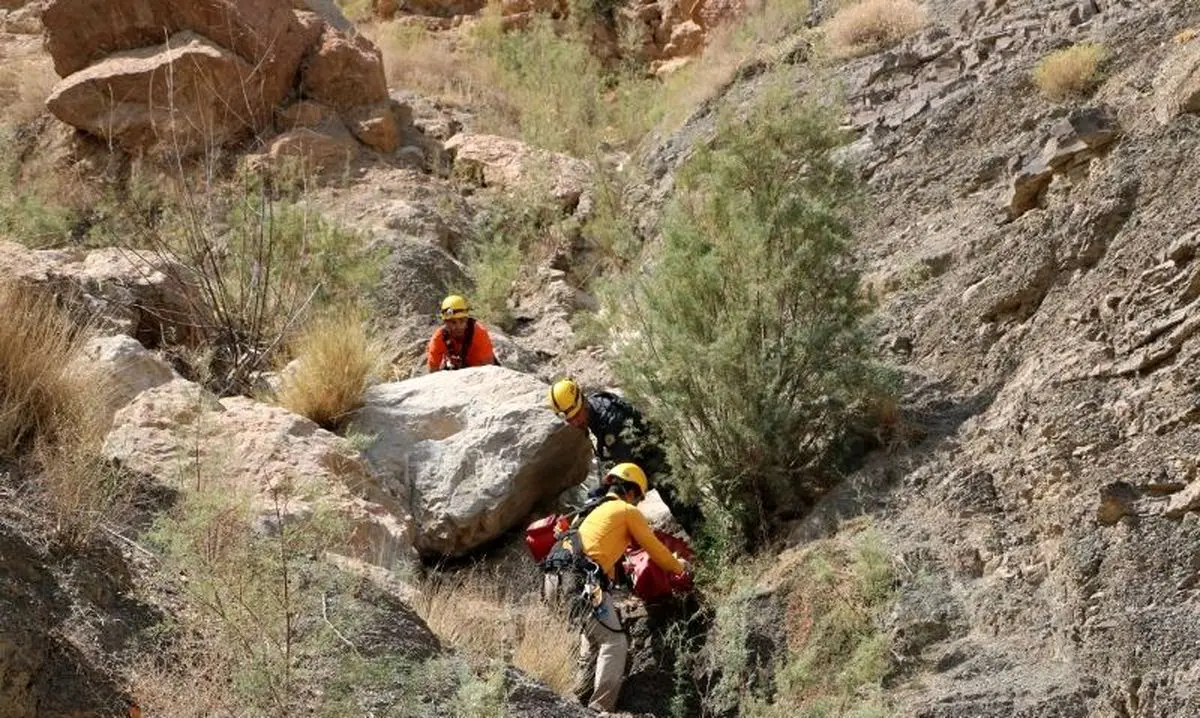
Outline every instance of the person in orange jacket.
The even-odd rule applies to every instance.
[[[621,463],[609,471],[609,490],[603,501],[595,504],[560,542],[547,560],[561,572],[560,595],[575,601],[571,612],[581,631],[579,659],[575,676],[574,693],[582,702],[590,697],[588,707],[593,710],[611,712],[615,707],[623,681],[630,642],[611,595],[617,563],[630,545],[635,543],[646,551],[652,561],[669,574],[682,574],[691,570],[686,562],[679,559],[657,538],[637,506],[649,488],[645,473],[635,463]],[[591,597],[585,604],[579,603],[584,597]]]
[[[442,303],[440,313],[443,325],[436,330],[429,343],[427,351],[427,364],[430,373],[446,369],[457,369],[489,365],[499,365],[486,327],[471,316],[468,304],[464,297],[450,294]]]

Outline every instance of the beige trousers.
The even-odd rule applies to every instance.
[[[595,711],[612,712],[616,705],[624,676],[629,647],[629,642],[618,615],[612,603],[611,596],[606,592],[596,616],[588,617],[582,627],[580,639],[580,650],[575,678],[574,693],[582,701],[591,688],[589,708]]]

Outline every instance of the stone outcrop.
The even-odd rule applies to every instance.
[[[532,147],[516,140],[490,135],[459,133],[445,142],[445,148],[452,156],[454,173],[461,180],[481,186],[516,189],[537,193],[545,193],[566,208],[573,208],[579,201],[590,181],[592,170],[588,163],[564,154],[550,152]]]
[[[1200,40],[1193,39],[1175,52],[1166,62],[1155,81],[1154,108],[1155,117],[1163,124],[1167,124],[1180,114],[1191,113],[1200,113]]]
[[[103,4],[81,0],[52,0],[43,15],[47,48],[62,79],[47,101],[48,109],[61,120],[127,150],[189,155],[297,128],[273,123],[281,106],[295,98],[324,106],[329,121],[306,128],[335,138],[333,143],[292,136],[267,152],[267,157],[301,155],[322,170],[342,159],[342,146],[355,158],[359,150],[358,142],[344,143],[341,129],[371,148],[387,154],[397,149],[401,115],[388,98],[381,52],[356,32],[332,3],[318,0],[120,0]]]
[[[151,346],[159,343],[165,334],[174,334],[182,339],[194,324],[192,309],[195,305],[187,288],[178,279],[186,274],[177,267],[164,272],[159,257],[113,248],[90,250],[32,250],[14,243],[0,242],[0,275],[43,288],[59,297],[70,307],[77,310],[102,331],[127,334]]]
[[[125,468],[182,491],[200,482],[254,495],[268,531],[275,513],[274,493],[286,495],[285,512],[288,519],[302,520],[324,505],[347,522],[349,534],[340,552],[387,568],[412,557],[411,522],[402,506],[379,488],[363,462],[345,440],[288,411],[239,396],[220,400],[194,383],[176,379],[143,392],[117,413],[104,446],[105,455]]]
[[[417,527],[417,547],[423,554],[453,556],[468,552],[520,524],[538,503],[555,499],[561,491],[584,481],[591,457],[591,445],[583,433],[566,425],[544,406],[546,385],[530,376],[500,367],[483,367],[451,372],[443,372],[371,388],[356,422],[357,429],[378,438],[365,454],[387,488],[399,495],[407,495]]]
[[[1119,130],[1115,118],[1106,108],[1091,107],[1077,110],[1055,123],[1050,132],[1050,137],[1039,154],[1027,160],[1011,180],[1011,190],[1006,204],[1010,217],[1015,218],[1036,207],[1056,174],[1069,174],[1100,156],[1118,138]]]
[[[98,372],[106,381],[107,412],[110,417],[145,391],[180,378],[169,364],[144,348],[137,340],[125,335],[92,338],[82,348],[79,360],[87,370]]]

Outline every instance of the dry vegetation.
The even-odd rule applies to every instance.
[[[1082,96],[1098,85],[1103,79],[1102,67],[1109,57],[1109,51],[1102,45],[1094,43],[1078,44],[1052,53],[1040,60],[1033,72],[1033,81],[1042,93],[1051,100],[1060,101]]]
[[[927,21],[927,11],[923,5],[913,0],[862,0],[839,10],[824,26],[831,49],[836,56],[852,57],[870,54],[894,45],[922,29]]]
[[[11,281],[0,283],[0,457],[23,462],[31,479],[27,487],[33,501],[51,518],[57,539],[71,545],[86,543],[102,523],[119,520],[126,493],[117,477],[104,463],[99,452],[107,426],[108,385],[80,362],[79,352],[86,333],[47,296]]]
[[[878,625],[893,599],[893,569],[879,534],[865,521],[846,525],[836,538],[820,541],[770,561],[765,571],[759,574],[748,564],[741,585],[718,602],[716,620],[705,659],[720,678],[706,701],[717,712],[737,707],[741,715],[768,718],[839,716],[877,718],[892,715],[880,693],[882,680],[890,668],[890,644]],[[756,671],[746,640],[749,628],[767,619],[752,613],[754,586],[769,586],[777,598],[780,615],[770,614],[783,625],[787,641],[776,661],[771,685],[755,687],[750,675]]]
[[[569,693],[578,645],[578,636],[569,629],[566,619],[535,598],[517,597],[494,577],[472,572],[463,575],[429,580],[423,588],[421,597],[414,606],[434,632],[463,655],[482,662],[499,661],[509,662],[563,696]]]
[[[298,362],[293,369],[286,372],[276,398],[280,405],[315,422],[324,428],[334,431],[340,430],[353,412],[362,406],[364,393],[369,384],[381,375],[383,360],[382,349],[370,336],[360,313],[342,311],[318,318],[299,336],[292,350]]]

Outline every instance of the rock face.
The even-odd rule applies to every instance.
[[[1180,29],[1200,27],[1200,5],[1170,1],[1141,3],[1010,0],[930,3],[934,26],[894,48],[839,66],[856,141],[847,148],[872,204],[856,221],[857,256],[871,279],[883,279],[877,307],[881,354],[905,376],[902,415],[919,431],[910,447],[879,457],[851,475],[834,513],[794,534],[797,543],[837,534],[855,517],[867,513],[888,534],[887,551],[902,568],[891,636],[898,670],[884,682],[892,714],[910,716],[1159,716],[1196,714],[1200,636],[1194,603],[1200,579],[1199,420],[1195,388],[1200,378],[1200,267],[1195,234],[1200,225],[1200,136],[1187,85],[1196,40],[1170,40]],[[1029,70],[1049,51],[1074,42],[1098,42],[1113,50],[1110,79],[1090,98],[1067,105],[1052,103],[1030,88]],[[742,77],[645,158],[657,193],[669,188],[674,168],[711,135],[713,115],[740,110],[763,87],[757,77]],[[795,86],[821,93],[806,62],[786,62],[780,68]],[[1013,176],[1028,193],[1013,205]]]
[[[497,187],[546,192],[565,207],[573,208],[579,201],[591,177],[591,168],[588,163],[561,153],[553,153],[529,146],[519,141],[496,136],[459,133],[444,143],[453,160],[455,174],[465,180],[486,187]]]
[[[127,334],[149,345],[156,345],[165,333],[187,332],[192,324],[192,306],[187,289],[171,277],[182,276],[178,270],[163,272],[154,258],[112,248],[87,251],[61,250],[32,250],[14,243],[0,242],[0,275],[41,287],[59,296],[69,305],[84,313],[104,331]]]
[[[394,113],[377,109],[388,101],[381,53],[362,36],[356,35],[339,11],[323,2],[295,3],[285,0],[116,0],[102,4],[85,0],[52,0],[45,12],[46,44],[62,81],[49,98],[47,107],[61,120],[132,152],[149,151],[190,154],[239,142],[251,136],[270,134],[274,111],[293,95],[324,104],[371,147],[387,153],[395,149]],[[318,159],[329,159],[323,148],[314,146]]]
[[[483,367],[451,372],[443,372],[371,388],[356,423],[359,430],[378,437],[366,454],[369,461],[396,495],[407,495],[417,525],[417,547],[424,554],[454,556],[472,550],[519,524],[539,502],[554,499],[562,490],[583,482],[591,455],[591,447],[583,432],[570,428],[544,407],[546,385],[531,377],[500,367]]]
[[[240,397],[221,400],[191,382],[178,379],[143,392],[116,415],[104,447],[105,455],[125,468],[184,491],[197,482],[211,482],[258,496],[265,516],[273,515],[272,492],[286,485],[287,515],[300,518],[309,514],[318,501],[324,501],[348,522],[349,534],[342,550],[349,555],[387,568],[412,557],[411,523],[401,505],[378,488],[369,471],[346,441],[285,410]]]
[[[167,363],[147,350],[137,340],[125,335],[92,338],[82,349],[81,361],[86,364],[88,369],[97,370],[109,379],[108,414],[113,415],[144,391],[171,382],[179,377]]]
[[[1156,118],[1163,124],[1167,124],[1180,114],[1191,113],[1200,113],[1200,40],[1194,39],[1172,55],[1164,65],[1155,83],[1155,93],[1154,108]]]

